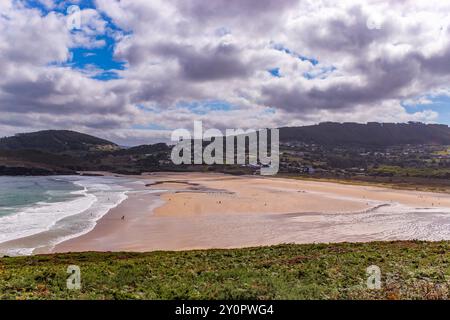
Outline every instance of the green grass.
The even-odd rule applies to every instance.
[[[279,174],[274,177],[281,178],[308,181],[329,182],[347,185],[366,186],[370,186],[381,187],[399,190],[410,190],[430,192],[450,192],[449,184],[447,180],[444,179],[412,177],[401,176],[389,177],[366,176],[362,177],[342,178],[302,176],[286,174]]]
[[[398,166],[389,166],[381,166],[376,169],[371,169],[370,172],[376,174],[389,175],[399,177],[404,177],[408,176],[412,177],[435,178],[448,178],[450,175],[450,168],[414,168],[408,167],[402,168]]]
[[[440,299],[449,297],[450,265],[450,242],[381,242],[354,244],[281,245],[277,246],[241,249],[173,252],[131,253],[77,253],[33,256],[29,257],[4,257],[0,259],[0,299],[7,299]],[[82,288],[78,292],[66,289],[67,267],[74,264],[81,267]],[[368,290],[366,284],[366,268],[371,265],[380,266],[382,273],[382,290]]]

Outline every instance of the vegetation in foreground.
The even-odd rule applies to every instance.
[[[450,242],[435,242],[404,241],[392,242],[293,245],[289,244],[269,247],[223,250],[205,250],[178,252],[129,253],[78,253],[0,258],[0,298],[5,299],[448,299],[450,280]],[[78,265],[81,269],[81,290],[68,290],[66,284],[68,275],[66,271],[69,265]],[[367,279],[366,268],[372,265],[380,266],[382,286],[380,290],[368,289],[366,283]]]

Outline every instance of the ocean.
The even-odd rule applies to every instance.
[[[108,177],[60,176],[18,177],[6,177],[0,176],[0,253],[10,255],[17,255],[32,254],[36,248],[50,248],[63,241],[85,234],[94,228],[97,220],[104,216],[109,210],[117,206],[127,198],[127,194],[136,189],[131,185],[136,182],[122,178]],[[18,241],[27,237],[30,241]]]

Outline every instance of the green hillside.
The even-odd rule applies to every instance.
[[[0,258],[0,299],[448,299],[450,274],[450,242],[431,242],[404,241],[392,242],[293,245],[223,250],[202,250],[178,252],[128,253],[73,253],[11,258]],[[81,291],[69,291],[66,286],[68,265],[78,265],[81,270]],[[376,264],[381,270],[381,290],[368,289],[366,268]]]
[[[19,150],[36,150],[50,152],[55,152],[88,151],[94,151],[99,150],[103,151],[110,150],[116,150],[120,148],[115,144],[109,141],[85,134],[67,130],[48,130],[29,133],[23,133],[10,137],[0,138],[0,150],[8,150],[12,151]]]
[[[352,123],[340,123],[327,122],[316,125],[299,127],[285,127],[280,129],[280,140],[285,142],[290,141],[298,141],[323,145],[331,145],[335,146],[344,145],[364,146],[365,147],[374,146],[378,147],[382,146],[403,145],[409,144],[414,145],[427,144],[446,145],[450,145],[450,128],[446,125],[415,123],[370,123],[366,124]]]

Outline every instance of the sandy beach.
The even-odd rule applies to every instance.
[[[155,192],[131,194],[128,198],[98,221],[94,229],[85,235],[63,242],[53,248],[52,252],[85,251],[132,251],[177,250],[204,248],[227,248],[266,245],[285,243],[300,243],[416,239],[433,240],[450,239],[450,194],[400,190],[368,186],[345,185],[336,183],[250,176],[233,176],[209,173],[160,173],[132,177],[147,183],[147,189]]]

